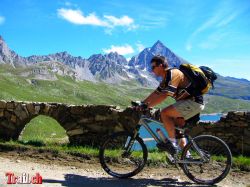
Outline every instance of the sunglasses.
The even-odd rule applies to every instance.
[[[159,66],[154,65],[152,66],[151,67],[152,71],[153,70],[157,67]]]

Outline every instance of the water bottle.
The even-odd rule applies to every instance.
[[[156,131],[162,141],[165,143],[167,142],[167,138],[166,137],[160,128],[157,128]]]

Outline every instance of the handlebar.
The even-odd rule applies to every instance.
[[[138,111],[142,112],[142,114],[147,116],[152,117],[158,120],[160,120],[160,114],[161,110],[159,109],[155,109],[151,107],[148,107],[148,104],[144,103],[140,101],[131,101],[131,104],[133,108],[134,109]]]
[[[144,110],[143,111],[148,109],[149,110],[153,108],[148,108],[148,104],[140,101],[131,101],[131,104],[133,108],[137,108],[137,106],[140,110]]]

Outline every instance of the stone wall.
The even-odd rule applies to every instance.
[[[98,144],[103,141],[104,136],[111,133],[115,131],[119,131],[132,129],[136,124],[139,118],[139,115],[135,113],[129,108],[125,110],[121,110],[115,106],[93,105],[83,105],[77,106],[73,105],[69,105],[58,103],[23,102],[5,101],[0,101],[0,139],[5,140],[11,140],[9,139],[17,140],[20,134],[25,127],[28,122],[34,118],[39,115],[44,115],[49,116],[55,119],[65,130],[68,136],[71,143],[78,144],[80,143],[93,145],[94,144]]]
[[[232,153],[237,154],[250,155],[250,112],[245,112],[234,111],[230,112],[219,120],[218,122],[214,123],[207,123],[201,122],[196,126],[192,128],[191,133],[192,136],[203,134],[209,134],[217,136],[224,140],[229,146],[232,152]]]
[[[103,141],[106,135],[110,134],[115,131],[132,130],[139,120],[139,114],[134,112],[131,108],[129,108],[122,110],[115,106],[93,105],[83,105],[77,106],[58,103],[21,102],[7,101],[0,101],[0,139],[9,141],[10,139],[17,140],[27,123],[38,115],[45,115],[54,118],[65,130],[72,144],[96,145]],[[250,112],[229,112],[226,116],[221,118],[217,123],[207,123],[201,122],[196,126],[192,128],[191,133],[194,136],[202,134],[211,134],[219,137],[226,141],[233,153],[248,155],[250,155]]]

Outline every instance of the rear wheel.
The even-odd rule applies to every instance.
[[[121,178],[126,178],[134,176],[142,170],[147,160],[148,151],[142,139],[138,136],[134,139],[132,134],[125,132],[119,132],[112,135],[106,139],[100,148],[99,157],[102,168],[110,175],[114,177]]]
[[[198,162],[196,163],[182,164],[183,171],[191,180],[197,183],[204,184],[214,184],[219,182],[225,178],[229,172],[232,164],[232,157],[231,152],[225,142],[218,138],[213,136],[207,135],[196,136],[193,140],[194,144],[191,141],[184,149],[182,155],[182,160],[189,161]],[[200,152],[200,154],[195,147],[196,144]],[[201,154],[205,156],[201,156]]]

